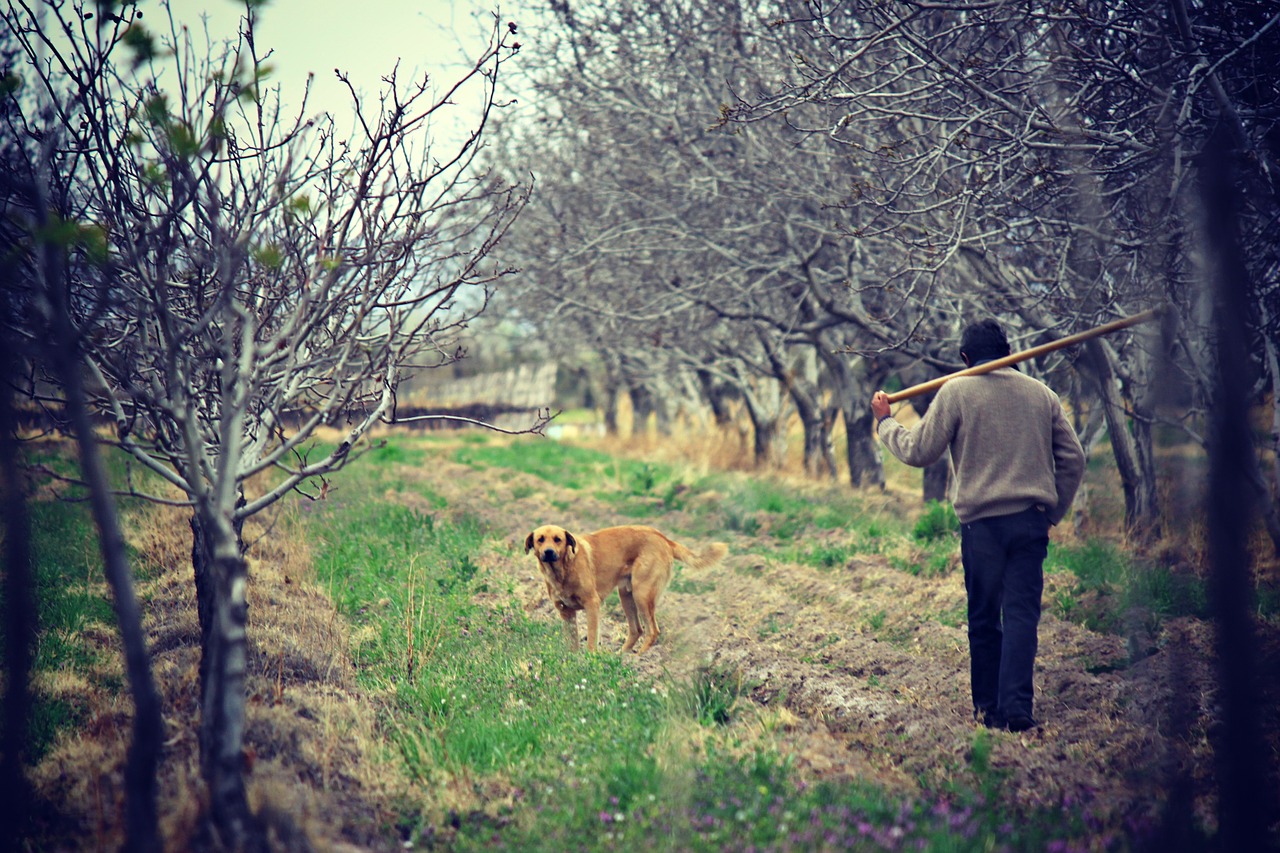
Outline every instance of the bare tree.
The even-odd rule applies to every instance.
[[[1003,1],[954,7],[904,0],[892,3],[786,4],[775,30],[794,47],[769,92],[743,92],[732,120],[787,122],[803,135],[843,147],[860,178],[843,200],[865,212],[861,234],[897,248],[879,258],[900,304],[893,315],[928,318],[939,295],[965,312],[999,310],[1022,336],[1054,336],[1164,300],[1178,311],[1173,365],[1197,402],[1182,424],[1203,441],[1203,407],[1212,397],[1210,338],[1193,280],[1197,247],[1188,241],[1197,203],[1191,191],[1194,156],[1213,127],[1224,124],[1256,180],[1246,180],[1245,222],[1255,300],[1274,304],[1276,207],[1275,74],[1268,62],[1280,40],[1276,13],[1257,3],[1231,3],[1193,8],[1181,2],[1078,3],[1066,8]],[[1128,527],[1141,537],[1158,525],[1151,429],[1164,418],[1154,373],[1165,360],[1149,335],[1091,343],[1075,363],[1093,382],[1124,483]],[[892,349],[909,354],[912,340],[903,335]]]
[[[851,480],[855,483],[882,481],[865,409],[867,360],[849,352],[859,329],[827,311],[828,302],[846,303],[851,271],[865,264],[868,248],[848,240],[851,212],[821,202],[831,185],[841,183],[842,159],[817,146],[799,147],[785,128],[716,126],[732,85],[761,86],[760,68],[777,61],[745,4],[691,2],[557,6],[556,40],[528,86],[537,113],[519,128],[520,150],[539,152],[519,159],[539,163],[539,198],[505,247],[524,267],[531,323],[562,316],[568,305],[581,306],[593,325],[605,314],[617,318],[622,334],[596,336],[608,346],[627,346],[639,334],[663,342],[663,367],[673,362],[732,387],[757,431],[756,458],[772,459],[782,410],[759,403],[770,396],[761,383],[777,383],[806,430],[807,465],[814,471],[830,470],[830,434],[839,415],[846,416]]]
[[[18,60],[6,69],[5,132],[23,147],[31,174],[56,190],[47,225],[74,245],[79,262],[65,281],[61,310],[75,369],[84,375],[91,409],[110,424],[111,438],[147,476],[130,476],[126,493],[192,508],[192,556],[202,638],[201,764],[210,792],[212,824],[222,842],[237,849],[262,843],[245,795],[243,760],[247,609],[243,522],[292,492],[322,496],[330,473],[347,465],[374,424],[393,421],[398,385],[411,372],[446,365],[461,357],[457,334],[485,307],[494,284],[511,271],[486,260],[525,202],[525,188],[500,182],[473,166],[504,67],[517,48],[514,26],[496,20],[490,45],[460,80],[437,89],[428,77],[404,83],[393,68],[375,101],[350,90],[355,128],[346,135],[333,115],[286,114],[255,40],[255,4],[247,6],[239,39],[217,50],[196,44],[172,19],[144,27],[137,6],[9,2],[0,12],[6,40],[16,44]],[[483,90],[483,112],[470,138],[445,151],[434,144],[427,130],[463,85]],[[63,393],[45,396],[34,381],[27,390],[54,415],[68,411]],[[315,451],[312,441],[323,426],[342,430],[334,448]],[[35,305],[41,294],[34,286],[15,300],[20,308]],[[43,330],[19,322],[13,333],[30,337]],[[33,251],[30,283],[45,271]]]
[[[715,4],[689,0],[680,3],[554,4],[557,36],[531,89],[537,111],[525,143],[534,143],[550,219],[529,218],[539,233],[517,257],[554,254],[555,269],[531,278],[554,306],[563,295],[592,312],[610,311],[647,326],[712,314],[741,342],[768,325],[787,347],[816,347],[831,397],[842,402],[850,442],[870,440],[861,424],[872,378],[956,369],[955,340],[967,320],[986,313],[1002,317],[1016,343],[1032,345],[1168,300],[1176,307],[1171,352],[1151,329],[1119,335],[1026,367],[1074,395],[1088,422],[1105,422],[1123,484],[1128,530],[1138,539],[1156,533],[1160,518],[1153,438],[1156,426],[1173,420],[1202,442],[1205,405],[1212,393],[1212,355],[1193,279],[1198,249],[1189,240],[1191,161],[1206,128],[1227,121],[1259,180],[1244,182],[1251,276],[1260,308],[1258,354],[1275,348],[1275,262],[1273,77],[1263,56],[1280,34],[1274,13],[1247,3],[1188,11],[1182,4],[1088,2],[1061,9],[1008,2],[945,6],[921,2]],[[1167,389],[1185,389],[1193,404],[1181,418],[1167,403]],[[853,460],[874,456],[874,448],[850,446],[850,477],[863,480]],[[662,338],[698,363],[689,335]],[[719,132],[708,129],[707,114],[719,106]]]

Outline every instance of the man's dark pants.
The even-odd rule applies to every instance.
[[[1047,553],[1049,521],[1039,506],[1014,514],[980,519],[962,525],[962,558],[968,602],[968,628],[973,702],[977,715],[999,720],[1033,716],[1033,674],[1043,586],[1043,562]]]

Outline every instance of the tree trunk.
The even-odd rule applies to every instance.
[[[776,468],[780,466],[781,460],[776,451],[779,442],[780,428],[777,418],[759,417],[755,411],[749,407],[749,412],[753,427],[753,456],[755,468]]]
[[[602,412],[606,434],[610,436],[617,436],[619,432],[619,413],[618,408],[620,403],[622,382],[619,369],[615,362],[604,356],[603,361],[603,376],[598,391],[600,400],[599,404]]]
[[[868,406],[845,404],[843,413],[846,427],[847,464],[851,486],[857,488],[865,485],[883,487],[885,483],[883,461],[874,436],[874,418]]]
[[[823,444],[821,450],[825,476],[834,481],[838,476],[838,465],[835,453],[833,434],[835,426],[842,413],[838,405],[829,405],[823,407]]]
[[[629,390],[632,403],[633,418],[632,425],[632,435],[638,435],[647,434],[649,430],[649,417],[655,413],[655,406],[650,390],[642,384],[637,383],[632,385]]]
[[[1269,489],[1269,501],[1274,505],[1280,496],[1280,393],[1275,389],[1280,388],[1280,357],[1277,353],[1277,344],[1268,336],[1266,341],[1267,364],[1273,391],[1271,395],[1271,424],[1270,448],[1272,455],[1272,479]],[[1280,551],[1280,542],[1277,542],[1277,550]]]
[[[866,389],[881,386],[887,373],[872,362],[861,361],[862,372],[857,372],[846,356],[840,355],[841,345],[833,342],[824,342],[817,350],[824,363],[845,424],[846,442],[846,462],[851,487],[858,488],[864,485],[885,486],[883,461],[874,432],[874,420],[868,404],[872,393]]]
[[[950,456],[948,452],[939,460],[923,469],[922,496],[923,502],[927,503],[931,501],[940,502],[949,502],[949,491],[951,467]]]
[[[189,522],[192,534],[192,562],[198,621],[200,629],[200,645],[202,652],[198,671],[202,697],[208,680],[210,634],[214,620],[213,613],[216,597],[213,549],[205,528],[198,515],[193,514]]]
[[[1090,406],[1087,420],[1081,420],[1082,410],[1078,404],[1073,407],[1073,426],[1084,451],[1086,461],[1092,456],[1093,452],[1106,433],[1105,415],[1102,406]],[[1086,536],[1090,525],[1090,499],[1091,485],[1087,476],[1082,481],[1074,498],[1071,509],[1072,528],[1077,535]],[[1080,371],[1072,371],[1070,397],[1079,402],[1084,396],[1082,385],[1085,380]]]
[[[1275,391],[1280,379],[1280,361],[1278,361],[1275,343],[1268,337],[1265,342],[1266,358],[1265,364],[1270,376],[1273,391],[1271,395],[1271,417],[1272,429],[1269,443],[1272,456],[1272,470],[1273,480],[1269,483],[1259,461],[1254,466],[1255,487],[1259,493],[1259,504],[1265,525],[1272,542],[1273,553],[1280,557],[1280,512],[1277,507],[1277,489],[1280,485],[1280,394]]]
[[[220,843],[234,850],[265,850],[265,844],[248,804],[244,776],[244,738],[246,709],[247,627],[247,564],[243,557],[240,526],[232,520],[212,518],[199,510],[192,520],[193,556],[202,644],[201,675],[202,712],[199,735],[202,771],[209,790],[211,825]]]
[[[698,369],[697,376],[704,398],[712,411],[716,425],[723,428],[731,425],[733,418],[729,403],[732,393],[732,389],[724,383],[718,383],[708,370]]]
[[[1125,526],[1127,534],[1140,541],[1148,540],[1159,533],[1158,499],[1155,474],[1152,464],[1150,429],[1130,430],[1130,420],[1116,382],[1109,349],[1097,339],[1084,343],[1088,357],[1086,361],[1097,383],[1114,456],[1120,477],[1125,500]],[[1145,447],[1139,447],[1140,442],[1145,442]]]
[[[18,850],[28,818],[29,787],[23,771],[30,702],[29,680],[36,629],[33,570],[24,486],[17,439],[17,419],[9,381],[18,374],[18,359],[5,340],[0,340],[0,376],[4,381],[0,388],[0,509],[3,513],[4,574],[3,579],[4,623],[5,628],[3,734],[0,740],[0,850]]]
[[[97,444],[75,366],[64,358],[55,358],[67,397],[67,404],[78,446],[82,474],[88,487],[90,502],[98,532],[105,574],[113,593],[113,602],[122,641],[126,674],[135,708],[131,743],[125,767],[126,809],[126,832],[125,849],[131,851],[159,851],[161,847],[157,825],[157,791],[156,776],[163,738],[163,722],[160,698],[155,686],[142,618],[115,503]]]
[[[753,455],[753,464],[757,469],[779,468],[784,458],[780,450],[782,417],[776,412],[767,411],[749,392],[744,394],[746,408],[752,427]]]
[[[817,417],[810,420],[802,419],[803,429],[803,463],[806,474],[810,477],[817,479],[833,476],[834,472],[825,466],[830,456],[829,450],[830,442],[824,419],[820,412]]]
[[[802,424],[803,438],[803,466],[807,475],[816,478],[835,476],[834,459],[831,453],[830,421],[826,418],[826,412],[817,402],[814,395],[796,387],[795,383],[788,383],[792,400]]]
[[[1273,554],[1280,555],[1280,519],[1270,490],[1267,484],[1259,461],[1255,453],[1250,455],[1245,479],[1251,488],[1256,502],[1255,506],[1272,543]]]
[[[666,381],[659,383],[655,380],[656,388],[651,386],[650,400],[653,407],[655,427],[658,436],[670,436],[675,421],[678,395],[678,390]]]
[[[149,852],[161,850],[157,820],[157,771],[163,738],[163,722],[161,704],[152,673],[151,662],[116,505],[98,446],[80,374],[80,338],[72,325],[70,307],[60,286],[64,278],[62,247],[50,243],[42,247],[44,280],[51,283],[37,303],[43,308],[48,335],[44,353],[65,395],[65,412],[76,440],[82,476],[88,489],[90,505],[98,535],[105,576],[110,586],[123,649],[125,671],[135,708],[131,742],[125,766],[125,850]]]
[[[789,366],[771,339],[761,333],[759,338],[775,378],[787,392],[801,421],[803,434],[802,463],[807,476],[822,478],[824,464],[830,463],[826,475],[835,477],[834,457],[831,451],[830,428],[831,424],[821,403],[821,394],[816,381],[817,366],[811,350],[802,358],[794,358]]]
[[[785,422],[784,407],[781,403],[781,395],[778,384],[771,380],[761,389],[753,388],[745,377],[738,377],[740,392],[752,427],[753,463],[757,469],[780,467],[785,458],[784,434],[781,427]],[[775,399],[767,401],[761,399],[762,394],[768,394]]]
[[[617,386],[611,384],[603,390],[602,410],[606,435],[613,436],[618,435],[618,408],[620,396]]]

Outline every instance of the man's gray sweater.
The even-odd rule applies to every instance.
[[[1008,366],[979,376],[956,377],[942,386],[920,422],[909,430],[890,417],[882,418],[877,431],[882,442],[902,462],[920,468],[934,463],[950,447],[958,484],[953,506],[961,523],[1019,512],[1037,504],[1043,506],[1051,523],[1056,524],[1064,517],[1084,476],[1084,452],[1056,394],[1044,384]]]

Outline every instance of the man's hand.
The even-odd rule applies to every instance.
[[[890,415],[891,411],[888,395],[882,391],[877,391],[871,399],[871,409],[878,425],[881,419]]]

